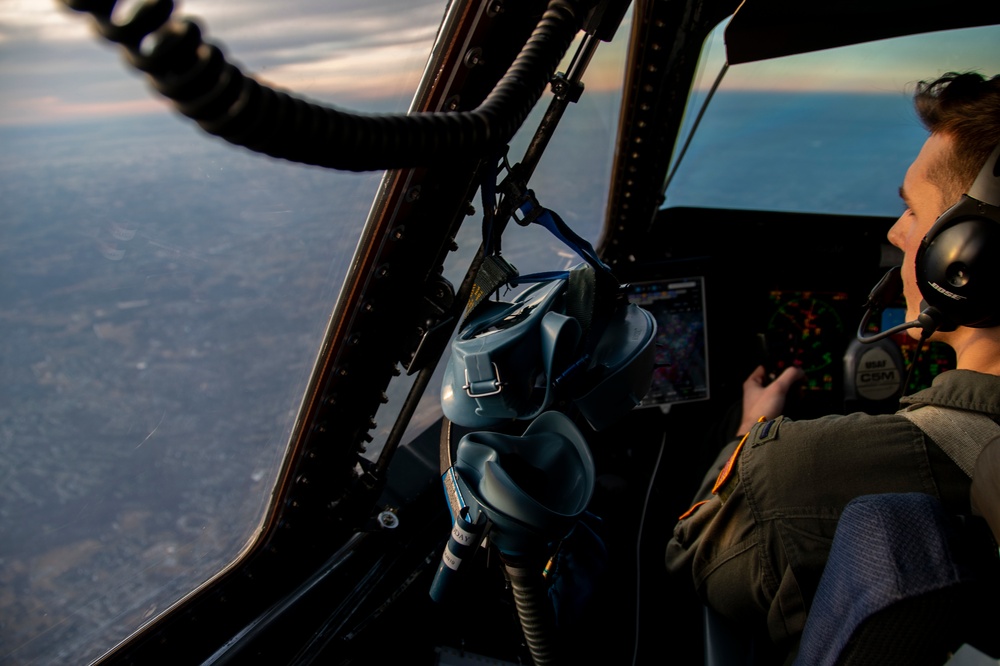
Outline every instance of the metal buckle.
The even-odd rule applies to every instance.
[[[502,390],[503,385],[500,380],[497,366],[494,361],[492,364],[494,374],[493,383],[496,390],[480,393],[473,393],[472,388],[472,382],[470,382],[468,368],[464,369],[465,383],[462,387],[466,392],[469,397],[475,399],[499,394]]]

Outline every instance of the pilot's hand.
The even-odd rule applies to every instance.
[[[1000,542],[1000,436],[987,443],[978,458],[974,469],[970,491],[970,495],[973,513],[984,517],[989,525],[996,539]]]
[[[795,383],[805,378],[805,372],[800,368],[793,366],[788,367],[772,381],[765,386],[766,373],[763,365],[756,368],[743,384],[742,415],[740,426],[736,434],[737,438],[743,435],[762,417],[773,418],[782,413],[788,392]]]

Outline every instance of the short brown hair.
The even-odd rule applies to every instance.
[[[969,188],[993,149],[1000,141],[1000,75],[987,78],[976,72],[957,73],[950,72],[935,80],[918,82],[914,98],[916,113],[929,132],[947,135],[953,140],[953,154],[936,169],[931,169],[930,177],[939,180],[938,185],[949,199],[956,200]]]

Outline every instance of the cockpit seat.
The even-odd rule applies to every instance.
[[[994,658],[1000,657],[1000,608],[995,604],[1000,594],[1000,567],[995,544],[988,539],[985,523],[976,518],[965,520],[947,514],[938,499],[919,492],[862,496],[846,505],[835,534],[832,549],[807,621],[795,664],[808,666],[878,664],[942,664],[965,643]]]

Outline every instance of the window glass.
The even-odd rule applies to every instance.
[[[914,112],[911,99],[917,81],[933,79],[949,71],[978,71],[987,76],[1000,74],[1000,25],[925,34],[731,66],[713,97],[666,192],[666,206],[699,206],[801,212],[822,212],[867,215],[899,215],[900,205],[897,191],[907,168],[927,136]],[[687,134],[724,62],[723,23],[712,35],[702,56],[699,84],[685,118]]]
[[[84,663],[97,657],[231,562],[257,533],[319,344],[380,178],[378,173],[341,173],[272,160],[213,138],[163,104],[113,47],[96,38],[85,15],[67,12],[51,0],[0,0],[0,429],[0,663]],[[391,11],[371,2],[289,3],[189,0],[175,13],[199,18],[208,40],[224,46],[231,60],[269,83],[320,101],[360,111],[405,111],[415,89],[445,6],[440,0],[401,3]]]

